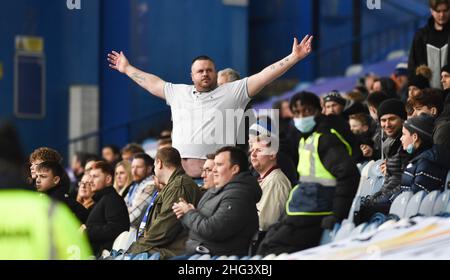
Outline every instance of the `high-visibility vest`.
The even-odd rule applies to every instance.
[[[286,206],[286,211],[289,216],[319,216],[332,215],[332,202],[334,194],[334,188],[337,184],[336,178],[325,168],[320,158],[318,150],[319,146],[319,140],[322,134],[314,131],[306,140],[302,138],[299,144],[299,161],[297,170],[299,175],[299,183],[290,193]],[[350,155],[352,152],[350,145],[336,130],[332,129],[330,132],[334,134],[344,144]]]
[[[0,259],[19,260],[50,260],[54,259],[63,260],[74,260],[91,259],[92,252],[86,235],[79,232],[80,223],[71,211],[64,205],[45,196],[40,196],[34,192],[19,190],[0,190]]]

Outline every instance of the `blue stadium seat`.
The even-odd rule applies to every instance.
[[[410,218],[415,216],[418,214],[420,207],[422,201],[426,195],[426,192],[424,191],[419,191],[410,199],[406,208],[405,213],[403,217],[406,218]]]
[[[432,215],[437,215],[445,211],[450,198],[450,190],[446,190],[440,194],[436,200],[435,205],[434,204]]]
[[[423,199],[419,209],[419,214],[425,216],[432,216],[433,214],[433,210],[436,200],[440,193],[436,189],[436,191],[431,192]]]
[[[203,255],[199,258],[196,260],[211,260],[211,255],[207,254],[206,254],[204,255]]]
[[[446,179],[445,188],[448,189],[450,189],[450,171],[449,169]]]
[[[251,256],[250,260],[262,260],[263,258],[263,256],[261,255],[256,255],[252,257]]]
[[[148,260],[159,260],[160,258],[160,254],[161,253],[157,252],[153,254],[148,257]]]
[[[352,232],[355,227],[354,223],[348,220],[344,220],[342,223],[340,228],[336,234],[334,241],[337,241],[342,240],[350,236]]]
[[[401,194],[397,196],[391,205],[389,213],[397,216],[402,219],[405,215],[406,208],[408,204],[409,201],[413,195],[413,193],[409,191],[406,191],[401,193]]]
[[[357,227],[353,229],[350,235],[352,237],[353,237],[357,236],[363,232],[364,232],[364,230],[367,225],[367,223],[363,223],[357,226]]]
[[[190,256],[188,260],[196,260],[202,256],[201,254],[197,254],[193,255],[191,257]]]
[[[131,259],[133,260],[147,260],[149,258],[149,254],[146,252],[138,254]]]

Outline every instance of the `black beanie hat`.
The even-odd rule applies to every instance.
[[[444,72],[450,73],[450,65],[448,64],[441,69],[441,73]]]
[[[407,116],[405,106],[403,102],[397,99],[392,98],[386,100],[381,103],[377,110],[378,117],[379,119],[384,115],[389,114],[393,114],[399,116],[402,120],[406,120]]]
[[[345,100],[337,90],[336,90],[331,91],[331,92],[324,96],[323,101],[325,105],[326,102],[333,101],[343,106],[347,105],[346,104],[346,98]]]
[[[408,86],[415,86],[420,89],[430,88],[430,84],[429,80],[425,77],[421,75],[414,75],[410,77],[409,76],[409,81]]]
[[[409,119],[404,122],[404,127],[411,133],[417,133],[422,140],[428,143],[433,142],[434,119],[434,118],[430,116],[425,114],[421,114],[421,115],[414,117],[409,118]]]

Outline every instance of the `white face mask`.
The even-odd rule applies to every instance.
[[[294,122],[295,126],[300,132],[304,133],[308,133],[312,131],[316,124],[314,116],[309,116],[311,117],[298,118],[294,118]]]

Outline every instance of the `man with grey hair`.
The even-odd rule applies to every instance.
[[[218,72],[218,76],[217,81],[218,86],[220,86],[223,84],[235,81],[240,80],[240,74],[235,70],[231,68],[227,68]]]

